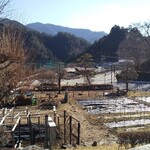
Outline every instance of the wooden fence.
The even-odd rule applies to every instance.
[[[6,108],[0,110],[0,124],[1,126],[5,126],[7,129],[6,133],[10,133],[11,137],[12,144],[11,142],[12,147],[16,147],[18,145],[15,143],[19,143],[21,141],[27,141],[28,144],[35,144],[35,140],[37,139],[41,139],[44,140],[45,133],[44,128],[45,130],[45,116],[46,115],[37,113],[31,114],[28,109],[27,107],[25,110],[17,110],[17,113],[13,113],[15,112],[15,109],[13,108],[9,110],[6,109]],[[10,126],[9,127],[9,128],[6,127]],[[5,111],[7,110],[8,112]]]
[[[64,144],[68,144],[67,143],[73,144],[74,143],[79,145],[80,143],[80,122],[76,119],[73,117],[68,115],[66,111],[64,111]]]
[[[42,142],[42,145],[46,148],[52,148],[52,146],[58,138],[62,138],[64,143],[67,144],[67,143],[72,144],[77,143],[75,144],[80,144],[80,122],[71,116],[70,116],[65,110],[63,115],[61,118],[56,112],[56,111],[53,112],[53,116],[51,117],[46,114],[47,115],[38,113],[40,112],[33,113],[35,114],[29,112],[28,108],[23,109],[25,110],[20,109],[16,114],[15,109],[16,108],[8,109],[4,108],[0,110],[0,125],[3,126],[12,126],[5,132],[10,133],[12,144],[11,142],[12,147],[18,147],[18,143],[20,143],[20,141],[26,142],[26,146],[29,145],[38,144]],[[61,125],[60,121],[60,119],[62,123],[63,122]]]

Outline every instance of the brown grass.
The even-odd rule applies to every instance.
[[[116,144],[112,144],[114,145],[100,145],[93,147],[95,146],[77,146],[76,148],[74,147],[68,148],[65,150],[118,150],[118,145]],[[125,150],[125,148],[123,147],[119,148],[122,150]],[[55,149],[54,147],[54,150],[58,150],[60,149]]]

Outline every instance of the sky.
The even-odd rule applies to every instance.
[[[118,25],[122,27],[127,27],[132,24],[142,22],[149,21],[150,17],[150,0],[11,0],[11,4],[12,12],[10,19],[16,20],[24,24],[34,23],[36,22],[53,24],[68,27],[74,28],[89,29],[93,31],[103,31],[108,33],[114,25]]]

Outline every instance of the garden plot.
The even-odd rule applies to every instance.
[[[145,102],[150,103],[150,97],[146,97],[142,96],[144,97],[138,97],[135,99]]]
[[[78,102],[91,114],[105,114],[110,113],[108,114],[113,113],[127,113],[144,112],[150,112],[150,107],[146,106],[145,104],[141,104],[131,99],[129,99],[124,97],[122,98],[107,99],[91,100],[82,100]]]
[[[119,127],[126,127],[133,126],[137,126],[141,125],[139,126],[143,125],[150,124],[150,119],[138,119],[136,120],[121,121],[117,122],[106,123],[104,124],[110,128]]]
[[[109,119],[109,114],[110,115],[112,116],[110,118],[113,119],[113,117],[115,121],[111,122],[106,121],[105,124],[107,126],[111,128],[118,127],[140,126],[144,126],[145,125],[150,124],[150,119],[148,119],[150,115],[149,113],[150,111],[150,107],[143,103],[141,103],[140,104],[141,98],[139,102],[133,99],[131,99],[124,97],[120,98],[121,97],[117,98],[100,99],[92,100],[82,100],[78,102],[84,107],[82,108],[87,109],[88,113],[93,114],[102,114],[107,118]],[[147,100],[149,100],[148,98]],[[144,99],[145,101],[145,98]]]

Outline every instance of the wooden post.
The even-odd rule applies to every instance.
[[[30,133],[30,142],[32,146],[33,136],[32,126],[31,117],[29,113],[28,121]]]
[[[28,115],[28,107],[26,107],[26,115]]]
[[[19,121],[19,141],[20,143],[21,135],[21,118]]]
[[[79,146],[80,142],[80,122],[78,122],[78,136],[77,143]]]
[[[70,135],[70,145],[72,142],[72,116],[70,116],[69,119],[69,123]]]
[[[112,64],[111,66],[111,85],[112,83]]]
[[[46,113],[45,118],[45,141],[44,148],[48,148],[48,115]]]
[[[38,116],[38,122],[39,132],[39,136],[41,139],[41,135],[40,126],[40,116]]]
[[[14,132],[16,128],[19,123],[21,117],[19,117],[16,122],[11,131],[12,137],[12,142],[13,148],[15,145],[15,143]]]
[[[54,121],[56,124],[56,112],[54,110]]]
[[[13,123],[14,115],[14,108],[12,111],[12,121]]]
[[[3,110],[3,118],[5,114],[5,107]]]
[[[32,145],[36,144],[35,143],[35,128],[32,128]]]
[[[64,109],[64,144],[66,144],[66,111]]]
[[[38,116],[38,124],[40,127],[40,116]]]
[[[15,144],[14,133],[14,132],[15,131],[11,131],[12,139],[12,145],[14,148]]]
[[[30,144],[33,145],[33,129],[34,128],[30,127]]]
[[[57,124],[59,133],[60,135],[60,119],[58,114],[57,118],[58,118],[57,122],[59,122]]]
[[[49,149],[52,150],[52,146],[51,137],[51,128],[49,126],[48,131],[49,143]]]
[[[30,120],[31,115],[29,113],[28,118],[28,123],[30,126],[31,122],[31,118]]]

